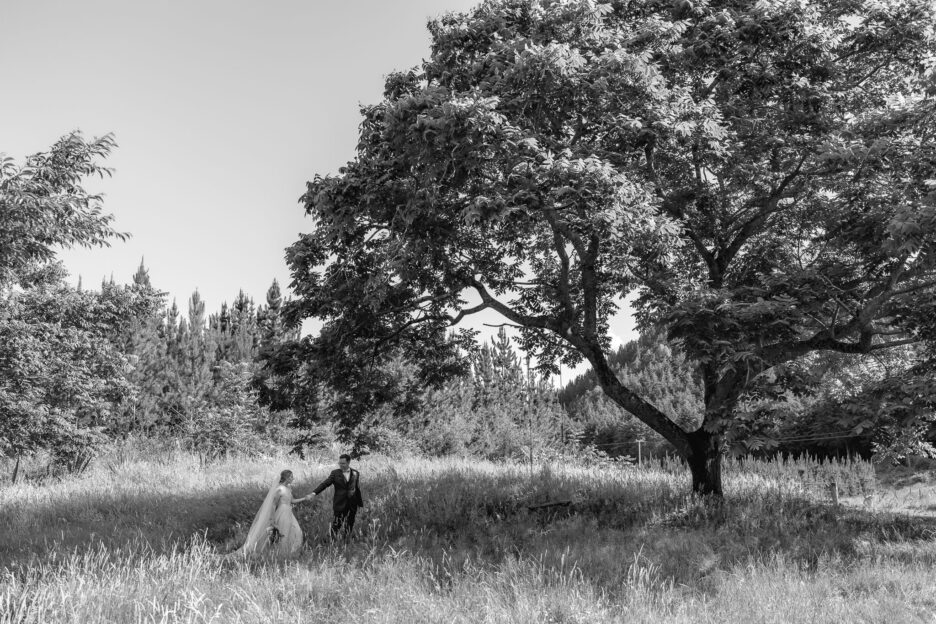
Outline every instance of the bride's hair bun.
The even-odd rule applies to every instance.
[[[281,472],[280,479],[279,483],[284,483],[289,477],[293,476],[293,474],[291,470],[284,470]]]

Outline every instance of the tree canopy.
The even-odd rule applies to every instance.
[[[0,419],[0,456],[24,454],[52,446],[63,463],[87,462],[84,450],[98,433],[97,427],[130,392],[123,375],[128,361],[104,337],[117,328],[138,303],[125,290],[104,287],[101,293],[90,293],[68,287],[64,282],[65,270],[53,259],[61,247],[106,245],[111,238],[125,238],[110,227],[113,217],[102,213],[99,197],[90,193],[81,185],[88,176],[110,174],[99,162],[116,145],[110,135],[87,142],[77,131],[58,140],[49,151],[30,155],[21,167],[5,154],[0,154]]]
[[[85,462],[90,456],[89,450],[101,437],[102,430],[115,420],[122,407],[134,395],[134,387],[128,382],[129,358],[109,339],[126,325],[127,320],[151,308],[154,302],[137,292],[111,283],[104,283],[100,292],[75,289],[65,283],[66,271],[57,263],[45,267],[36,275],[25,275],[34,286],[0,299],[0,456],[20,457],[42,449],[50,449],[59,464],[77,467],[74,462]]]
[[[332,382],[364,377],[362,364],[402,346],[421,356],[439,353],[447,330],[471,314],[490,308],[521,329],[522,342],[544,368],[587,358],[607,395],[669,441],[688,460],[696,491],[721,494],[720,458],[750,391],[784,383],[779,369],[816,350],[860,354],[936,339],[932,310],[936,297],[936,14],[929,0],[717,0],[699,1],[489,0],[468,13],[448,15],[430,23],[431,55],[420,68],[388,76],[383,101],[364,108],[356,158],[334,176],[314,177],[301,201],[316,225],[287,251],[298,299],[286,311],[293,322],[315,316],[325,320],[322,334],[305,346]],[[636,293],[635,311],[642,327],[663,326],[699,367],[705,405],[701,428],[688,432],[619,379],[608,364],[608,319],[628,293]],[[423,358],[428,380],[439,370],[437,358]]]
[[[0,286],[13,280],[15,273],[34,263],[48,262],[54,258],[58,248],[76,246],[105,246],[112,238],[125,239],[126,235],[116,231],[110,226],[114,216],[102,213],[100,196],[89,193],[82,184],[84,179],[93,176],[109,176],[112,172],[97,161],[109,154],[116,145],[112,134],[86,141],[78,131],[60,138],[50,150],[29,156],[21,167],[10,157],[0,152]]]

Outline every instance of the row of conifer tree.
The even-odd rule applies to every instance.
[[[567,383],[536,373],[503,331],[469,355],[468,373],[435,388],[420,387],[405,360],[392,361],[390,374],[399,380],[397,395],[349,429],[340,429],[327,387],[298,388],[295,363],[284,368],[282,354],[303,339],[299,327],[290,327],[284,316],[285,296],[275,280],[259,304],[243,292],[211,313],[196,290],[181,309],[154,285],[142,261],[128,285],[105,279],[98,291],[68,286],[62,265],[47,265],[32,276],[22,276],[20,290],[6,293],[2,326],[6,347],[0,347],[5,383],[0,392],[0,408],[9,417],[1,449],[6,456],[19,457],[48,452],[56,469],[79,470],[86,466],[102,442],[131,434],[180,440],[208,460],[232,452],[253,452],[272,444],[290,443],[301,453],[308,445],[333,443],[339,433],[356,452],[451,454],[531,460],[575,448],[609,456],[665,455],[670,451],[665,441],[607,399],[587,372]],[[693,368],[679,349],[657,334],[649,333],[613,352],[610,362],[625,383],[647,397],[685,428],[696,427],[701,410],[701,392]]]

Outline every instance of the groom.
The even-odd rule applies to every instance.
[[[355,519],[357,508],[364,506],[359,485],[359,472],[350,468],[350,457],[347,453],[339,456],[338,469],[332,471],[328,477],[313,490],[316,496],[330,486],[334,486],[333,505],[334,517],[330,529],[330,534],[332,538],[339,537],[348,538],[352,531]]]

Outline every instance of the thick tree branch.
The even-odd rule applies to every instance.
[[[715,260],[714,254],[707,248],[702,240],[692,228],[684,222],[685,216],[685,209],[695,198],[695,193],[685,191],[667,195],[658,171],[656,170],[654,158],[654,145],[652,141],[645,146],[645,155],[648,171],[653,181],[656,195],[662,200],[663,210],[682,224],[683,233],[691,242],[708,267],[710,274],[710,281],[714,287],[721,287],[722,275]]]
[[[672,444],[685,457],[692,457],[692,450],[690,446],[689,435],[665,414],[622,384],[611,368],[597,342],[570,333],[564,338],[586,357],[595,372],[597,380],[605,393],[621,407],[649,426]]]
[[[717,255],[716,260],[719,272],[723,273],[741,248],[763,225],[770,216],[782,209],[779,202],[783,198],[787,188],[800,173],[806,158],[805,154],[799,161],[794,169],[780,181],[778,185],[766,199],[761,210],[741,226],[739,232],[725,250]]]
[[[845,92],[859,87],[866,81],[879,71],[892,63],[894,59],[888,56],[883,62],[877,65],[865,74],[854,81],[845,85],[845,86],[829,90],[833,92]]]
[[[574,347],[587,358],[592,365],[602,387],[615,402],[659,433],[687,456],[691,454],[687,433],[683,430],[658,409],[624,386],[610,368],[596,337],[583,336],[574,331],[571,326],[544,315],[532,316],[520,313],[493,297],[484,285],[473,277],[471,284],[476,290],[486,306],[497,311],[514,324],[520,327],[546,329],[553,331]]]
[[[908,333],[907,330],[901,329],[895,329],[893,330],[874,330],[873,334],[877,336],[892,336],[905,335]]]
[[[485,307],[493,309],[509,320],[524,327],[530,328],[551,329],[558,332],[560,327],[547,315],[532,316],[523,314],[517,311],[493,297],[488,291],[484,285],[476,279],[472,277],[471,282],[472,287],[477,291]]]
[[[710,276],[710,283],[717,288],[721,286],[723,275],[716,261],[714,253],[707,248],[702,240],[690,225],[685,222],[685,209],[696,197],[693,192],[683,192],[677,195],[664,197],[658,188],[657,194],[662,198],[662,209],[670,216],[682,223],[682,232],[690,241],[708,267]]]
[[[908,339],[889,341],[882,342],[872,346],[868,352],[878,351],[895,347],[915,344],[919,344],[919,340],[910,338]]]
[[[597,260],[600,244],[598,236],[592,234],[586,255],[582,258],[581,275],[583,295],[584,319],[584,330],[586,337],[592,340],[597,339],[598,311],[598,303],[599,295],[597,269]]]
[[[904,262],[902,261],[894,268],[886,282],[878,285],[878,288],[872,288],[869,292],[870,300],[858,314],[858,319],[862,326],[870,328],[881,309],[894,295],[894,289],[904,274],[906,269]]]
[[[400,336],[405,331],[411,327],[433,320],[440,320],[439,317],[435,317],[430,315],[422,314],[412,318],[398,327],[391,333],[379,339],[373,346],[372,351],[375,358],[379,352],[381,346],[391,342]],[[344,337],[339,339],[339,344],[344,343]]]
[[[549,223],[553,233],[553,239],[556,252],[559,258],[560,268],[557,286],[560,301],[570,322],[574,317],[576,313],[575,307],[571,299],[569,278],[570,272],[570,259],[565,247],[565,242],[556,223],[555,215],[547,211],[546,219]]]
[[[450,318],[449,324],[453,326],[457,325],[463,318],[469,315],[477,313],[489,308],[487,304],[483,303],[467,309],[460,310],[456,316]]]
[[[451,294],[445,293],[447,294],[432,296],[434,295],[427,295],[411,300],[404,304],[393,308],[389,308],[382,310],[383,313],[388,314],[396,314],[413,309],[425,311],[421,306],[426,303],[435,303],[450,298]]]
[[[558,219],[554,209],[544,207],[543,211],[545,218],[552,228],[559,231],[561,235],[568,239],[572,244],[579,256],[583,257],[586,253],[585,245],[580,235],[574,231],[559,219]]]
[[[921,282],[911,286],[896,290],[891,293],[892,296],[898,296],[903,295],[933,287],[936,287],[936,279]]]

